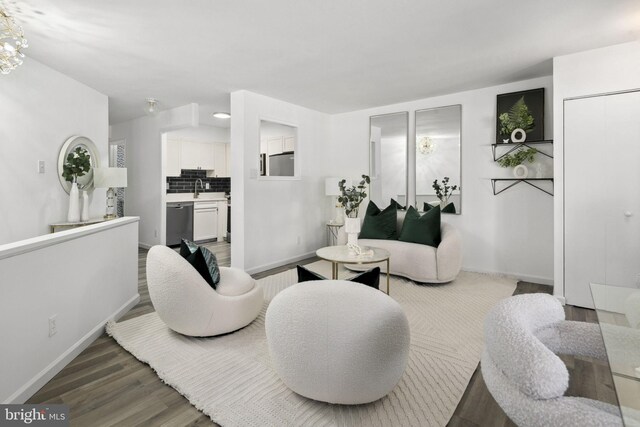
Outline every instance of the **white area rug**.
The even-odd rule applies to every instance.
[[[388,396],[370,404],[353,406],[333,405],[307,399],[292,392],[280,381],[270,362],[264,328],[264,316],[268,302],[281,290],[297,282],[295,269],[259,280],[265,289],[265,305],[259,317],[247,327],[232,334],[210,338],[193,338],[182,336],[168,329],[155,312],[106,327],[107,331],[122,347],[153,368],[161,379],[186,397],[193,405],[223,426],[445,426],[456,408],[479,361],[483,345],[482,325],[485,314],[497,301],[512,294],[516,285],[515,280],[498,276],[462,272],[454,283],[442,285],[417,285],[410,281],[395,277],[391,279],[391,296],[401,304],[409,320],[411,332],[411,347],[408,365],[402,380]],[[326,276],[330,276],[330,264],[321,260],[308,267]],[[381,275],[381,287],[386,286],[386,275]]]

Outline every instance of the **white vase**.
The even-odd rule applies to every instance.
[[[69,205],[68,212],[67,221],[71,223],[74,222],[79,222],[80,218],[79,191],[76,182],[72,182],[69,197]]]
[[[345,217],[345,223],[344,228],[348,238],[347,243],[357,245],[358,235],[361,229],[360,219],[356,217],[356,218]]]
[[[521,164],[514,167],[513,172],[514,177],[518,179],[526,179],[528,175],[528,170],[527,166]]]
[[[87,191],[82,191],[82,211],[80,219],[83,223],[89,220],[89,197]]]

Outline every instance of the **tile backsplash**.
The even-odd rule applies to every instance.
[[[194,193],[195,183],[197,179],[202,179],[203,185],[205,188],[200,192],[230,192],[230,177],[207,178],[205,170],[188,170],[182,169],[180,177],[167,177],[166,180],[169,186],[166,193]],[[206,183],[209,183],[209,189],[206,189]]]

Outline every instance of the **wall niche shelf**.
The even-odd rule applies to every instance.
[[[526,141],[518,143],[496,143],[492,144],[493,160],[496,161],[513,152],[522,147],[533,149],[538,153],[553,159],[553,155],[548,154],[542,151],[535,147],[537,145],[549,144],[553,144],[553,140],[542,140],[540,141]],[[496,149],[500,147],[510,148],[498,156]]]
[[[521,179],[517,178],[492,178],[493,195],[497,195],[514,186],[523,182],[549,195],[553,196],[554,194],[546,189],[538,185],[543,182],[551,182],[553,187],[554,178],[525,178]],[[500,183],[509,184],[500,189],[497,189],[496,183]],[[502,145],[507,145],[505,144],[499,144]]]

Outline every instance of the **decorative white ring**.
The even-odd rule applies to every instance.
[[[526,133],[523,129],[519,128],[513,130],[511,134],[511,138],[512,142],[516,143],[520,143],[525,141],[526,139]]]
[[[525,165],[521,164],[514,167],[513,172],[515,178],[519,179],[523,179],[527,178],[528,174],[528,169]]]

